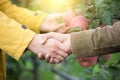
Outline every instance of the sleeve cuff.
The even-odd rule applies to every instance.
[[[27,30],[25,35],[24,38],[25,39],[19,46],[19,47],[14,56],[12,56],[14,59],[19,60],[22,55],[31,41],[36,34],[32,31],[31,30]]]
[[[36,33],[40,33],[40,26],[44,20],[47,15],[46,13],[42,13],[41,11],[38,11],[35,13],[37,17],[38,14],[38,16],[34,25],[35,26],[34,30]]]
[[[72,52],[76,58],[82,57],[86,57],[96,55],[95,53],[92,53],[93,51],[92,47],[93,49],[92,39],[91,41],[92,37],[91,39],[92,35],[91,35],[93,32],[93,30],[86,30],[88,31],[83,31],[71,33],[71,46]]]

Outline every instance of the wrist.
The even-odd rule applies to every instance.
[[[32,51],[33,45],[34,47],[34,42],[36,35],[35,35],[29,44],[27,48],[28,49]]]
[[[71,37],[70,36],[72,35],[68,34],[67,33],[67,37],[68,43],[67,43],[70,49],[70,54],[71,52]]]
[[[40,40],[41,40],[40,37],[41,39],[40,34],[36,34],[33,38],[29,44],[27,48],[28,49],[34,53],[39,53],[35,50],[38,50],[36,48],[38,44],[41,45]]]

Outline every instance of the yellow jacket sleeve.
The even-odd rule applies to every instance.
[[[41,32],[40,31],[40,25],[46,16],[46,14],[41,12],[42,11],[33,12],[27,9],[20,7],[18,7],[10,2],[9,0],[0,0],[0,10],[3,12],[9,17],[13,19],[22,24],[27,25],[27,27],[37,33]]]
[[[36,34],[36,33],[26,28],[25,26],[18,23],[14,20],[7,17],[4,13],[0,12],[0,49],[3,49],[1,50],[7,53],[11,56],[17,60],[19,59],[22,54],[25,50],[28,45],[32,39]]]

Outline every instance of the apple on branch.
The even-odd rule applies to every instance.
[[[94,56],[96,57],[91,57],[83,58],[79,58],[77,59],[79,64],[83,67],[86,68],[93,66],[95,64],[96,64],[98,57],[99,56]]]

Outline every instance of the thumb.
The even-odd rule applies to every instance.
[[[67,33],[70,28],[69,26],[64,26],[60,28],[55,32],[63,33]]]
[[[40,42],[41,44],[45,44],[47,42],[48,38],[43,38]]]
[[[61,23],[61,24],[56,25],[53,30],[54,32],[58,32],[56,31],[63,27],[67,25],[65,23]]]
[[[40,42],[41,44],[45,44],[49,38],[50,38],[52,37],[48,34],[42,34],[44,35],[40,38],[42,38]]]

